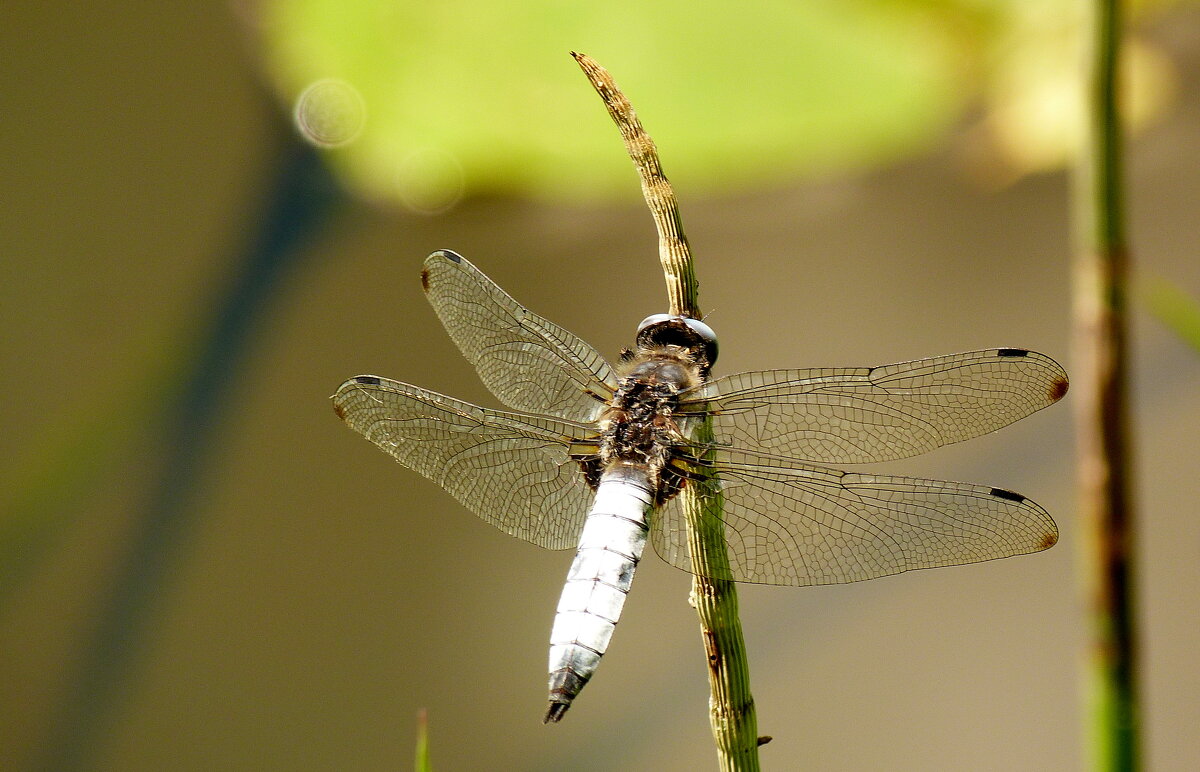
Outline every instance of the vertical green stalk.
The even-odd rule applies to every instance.
[[[1128,395],[1128,256],[1123,209],[1122,142],[1118,103],[1121,20],[1118,0],[1090,0],[1087,26],[1087,138],[1079,161],[1075,199],[1075,353],[1079,387],[1075,391],[1079,460],[1079,478],[1085,592],[1090,622],[1087,713],[1091,768],[1101,770],[1131,770],[1139,767],[1137,664],[1133,587],[1134,565],[1134,516],[1131,500]]]
[[[428,729],[428,716],[426,708],[421,708],[418,713],[417,720],[417,737],[415,751],[414,766],[415,772],[433,772],[429,756]]]
[[[690,601],[697,611],[708,663],[710,686],[710,722],[722,771],[759,770],[758,746],[770,738],[758,738],[755,707],[749,688],[748,661],[738,613],[736,586],[731,580],[707,578],[730,576],[720,491],[716,479],[700,471],[700,477],[682,491],[687,517],[694,578]],[[697,302],[698,288],[694,267],[672,186],[662,171],[654,142],[644,130],[631,105],[605,69],[585,54],[572,53],[617,125],[640,177],[643,193],[659,234],[659,250],[672,314],[701,318]],[[712,444],[711,419],[705,418],[692,438],[700,448]]]
[[[694,572],[690,602],[697,611],[708,664],[710,688],[710,724],[717,747],[720,766],[723,771],[759,770],[758,746],[769,741],[770,737],[758,738],[755,706],[749,687],[748,658],[739,619],[736,584],[728,579],[706,578],[730,576],[723,517],[723,498],[718,482],[711,472],[701,466],[698,479],[691,481],[682,493],[688,523],[689,551],[692,557]],[[714,440],[710,417],[706,417],[695,432],[694,440],[699,447],[712,447]]]

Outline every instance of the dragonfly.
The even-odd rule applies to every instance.
[[[550,638],[548,723],[559,721],[593,674],[607,649],[647,541],[669,565],[718,580],[796,586],[855,582],[913,570],[978,562],[1044,550],[1057,542],[1058,529],[1046,510],[1020,494],[998,487],[851,471],[831,467],[906,458],[991,432],[1058,401],[1068,390],[1067,374],[1052,358],[1022,348],[993,348],[876,367],[763,370],[711,378],[719,347],[713,330],[701,320],[655,313],[638,326],[635,348],[623,350],[615,367],[584,340],[522,306],[461,255],[442,249],[427,258],[420,278],[426,295],[446,330],[494,396],[511,411],[485,408],[412,385],[368,374],[346,380],[331,399],[338,416],[401,464],[438,484],[477,516],[508,534],[552,550],[576,549],[559,601]],[[701,506],[718,496],[727,560],[714,567],[693,561],[683,494],[690,485]],[[711,426],[711,439],[696,440],[701,425]]]

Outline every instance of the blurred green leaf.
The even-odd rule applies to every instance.
[[[69,404],[47,424],[31,445],[8,466],[0,470],[0,580],[0,609],[28,571],[37,566],[41,555],[55,545],[59,534],[73,523],[93,494],[141,434],[161,422],[166,405],[178,393],[189,348],[176,342],[187,337],[178,330],[165,331],[147,329],[121,355],[117,355],[107,373],[93,374],[96,395],[86,402]]]
[[[363,194],[425,212],[441,211],[465,194],[520,193],[558,200],[585,200],[600,196],[636,197],[636,186],[602,108],[567,55],[572,49],[590,54],[606,67],[642,112],[642,120],[660,146],[668,173],[682,190],[724,193],[821,174],[866,168],[919,152],[973,111],[961,157],[978,177],[998,184],[1061,166],[1078,145],[1079,9],[1074,0],[1017,3],[1010,0],[908,0],[769,2],[727,5],[680,2],[581,4],[528,0],[499,5],[477,0],[446,4],[380,0],[265,0],[258,21],[270,74],[284,101],[295,106],[299,130],[331,153],[349,186]],[[1131,42],[1125,118],[1132,128],[1150,125],[1177,100],[1176,76],[1170,61],[1145,39]],[[1131,7],[1130,18],[1151,18],[1179,0],[1142,0]]]
[[[641,111],[644,123],[660,145],[669,174],[690,191],[734,189],[811,173],[866,166],[910,152],[938,135],[956,118],[968,91],[960,88],[959,45],[946,24],[922,4],[850,3],[829,0],[702,6],[687,2],[572,4],[550,1],[421,3],[374,0],[276,0],[263,4],[260,22],[270,71],[285,100],[293,105],[308,86],[328,78],[351,85],[361,97],[366,120],[358,137],[331,154],[359,192],[421,208],[438,208],[456,192],[520,192],[544,197],[580,199],[598,195],[637,196],[632,173],[602,105],[568,55],[572,49],[588,53],[605,65]],[[319,113],[314,124],[328,129],[330,117]],[[331,113],[343,115],[345,99]]]
[[[1177,285],[1160,277],[1148,277],[1142,281],[1141,294],[1149,309],[1155,317],[1195,350],[1200,353],[1200,303]]]

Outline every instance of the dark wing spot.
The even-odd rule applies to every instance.
[[[1023,357],[1029,354],[1028,350],[1013,348],[1002,348],[997,351],[998,356],[1003,357]]]
[[[450,250],[440,250],[435,254],[437,254],[455,263],[462,263],[463,259],[460,255]]]
[[[335,413],[340,419],[345,420],[345,413],[344,408],[340,404],[334,403],[333,408]]]
[[[1026,501],[1026,497],[1011,491],[997,488],[992,488],[989,495],[1019,503]]]
[[[1059,378],[1051,386],[1048,393],[1049,398],[1053,401],[1057,401],[1063,397],[1068,392],[1069,384],[1066,378]]]
[[[1045,534],[1038,543],[1036,549],[1038,551],[1047,549],[1055,545],[1058,540],[1058,534],[1052,531]]]
[[[381,381],[380,377],[364,375],[362,376],[356,376],[353,380],[357,383],[367,385],[380,385]]]
[[[429,272],[427,268],[421,270],[421,283],[424,291],[428,292],[430,288],[429,276]]]

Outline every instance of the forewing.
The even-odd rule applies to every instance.
[[[916,569],[971,563],[1039,551],[1055,544],[1059,532],[1047,512],[1027,498],[1003,489],[962,483],[882,475],[852,473],[738,452],[717,452],[725,460],[718,465],[724,503],[723,537],[728,547],[729,569],[712,578],[779,585],[804,586],[860,581]],[[681,496],[677,496],[659,511],[651,534],[657,551],[669,564],[693,572]]]
[[[464,258],[448,250],[432,253],[425,261],[422,283],[429,300],[453,341],[474,366],[488,389],[504,404],[517,410],[550,414],[572,421],[594,422],[615,388],[616,378],[610,366],[594,348],[565,329],[527,310]]]
[[[333,397],[334,409],[345,422],[407,467],[434,481],[485,521],[510,534],[551,550],[575,547],[593,496],[578,464],[568,454],[573,441],[587,438],[587,427],[575,423],[490,410],[400,382],[364,375],[345,381]]]
[[[871,368],[814,369],[748,372],[716,379],[707,386],[718,395],[708,399],[718,444],[825,463],[865,463],[905,458],[994,431],[1057,401],[1066,393],[1068,382],[1064,369],[1046,355],[1026,350],[1000,348],[956,354]]]

